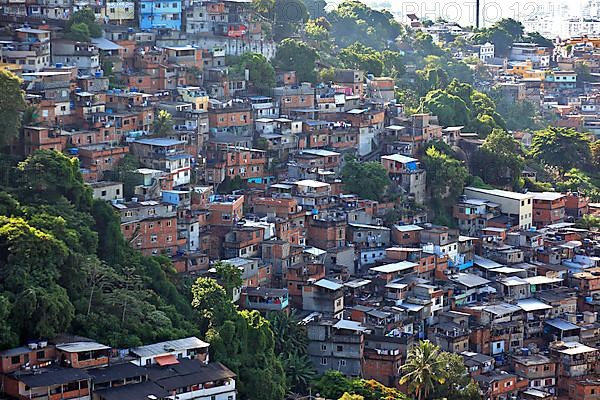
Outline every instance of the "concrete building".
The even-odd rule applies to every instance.
[[[530,194],[525,194],[501,190],[493,190],[470,187],[466,187],[464,192],[467,197],[472,198],[486,200],[500,205],[502,214],[515,218],[518,222],[518,228],[523,229],[530,229],[533,225],[533,200],[534,196]]]
[[[329,370],[337,370],[350,377],[357,377],[362,376],[362,364],[364,348],[364,331],[367,329],[358,322],[346,320],[325,319],[310,322],[307,326],[309,342],[308,351],[309,356],[317,373],[322,374]]]
[[[406,194],[418,204],[424,204],[426,199],[426,171],[420,167],[420,163],[418,159],[413,158],[398,154],[381,156],[381,161],[385,169],[387,170],[391,180],[396,183]]]

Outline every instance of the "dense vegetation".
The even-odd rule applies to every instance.
[[[0,185],[0,314],[10,316],[5,327],[0,332],[1,347],[11,346],[30,339],[51,338],[59,333],[70,332],[91,337],[116,347],[124,347],[189,335],[197,334],[196,317],[189,301],[176,290],[177,281],[171,263],[165,257],[146,257],[128,247],[121,234],[119,218],[108,203],[92,200],[90,189],[84,184],[77,161],[54,151],[40,151],[18,164],[4,157],[2,167],[4,171]]]

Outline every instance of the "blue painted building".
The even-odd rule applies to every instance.
[[[181,30],[182,0],[159,1],[161,0],[141,0],[138,4],[139,10],[138,15],[140,29],[164,28],[168,28],[176,30]]]

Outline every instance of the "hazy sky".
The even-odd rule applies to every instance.
[[[409,1],[397,0],[360,0],[376,8],[385,8],[402,18],[410,12],[431,19],[435,19],[440,16],[446,20],[458,22],[463,25],[475,25],[475,0],[413,0]],[[575,16],[581,12],[581,5],[589,0],[482,0],[482,14],[487,24],[502,18],[512,17],[518,19],[528,16],[549,13],[559,16]],[[327,0],[333,5],[341,0]],[[600,0],[592,0],[598,2]]]

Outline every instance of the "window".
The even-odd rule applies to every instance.
[[[16,356],[12,356],[11,359],[11,363],[14,364],[19,364],[20,362],[20,356],[18,355]]]
[[[324,344],[321,345],[321,350],[324,351],[326,351],[327,350],[327,346]]]
[[[347,360],[344,359],[340,360],[340,366],[342,366],[342,367],[346,366],[346,361]]]
[[[157,241],[157,235],[151,235],[151,241],[152,243],[156,243]]]
[[[326,357],[322,357],[321,360],[320,364],[323,365],[327,365],[328,363],[328,359]]]
[[[44,359],[45,357],[45,351],[43,350],[36,352],[36,358],[39,359]]]
[[[341,352],[343,351],[343,347],[342,345],[338,345],[336,348],[336,351]]]

